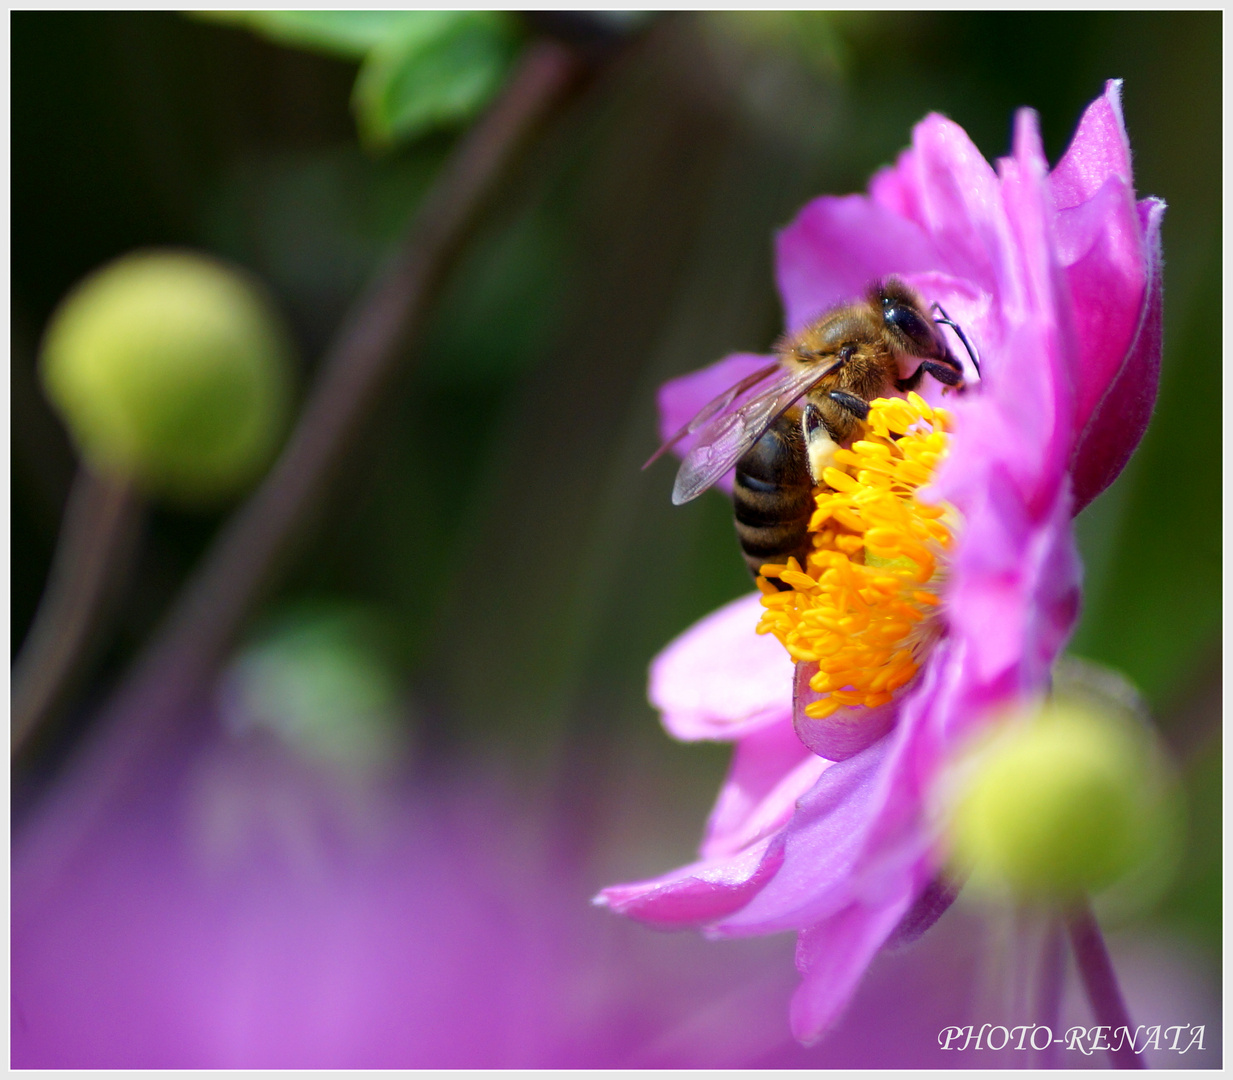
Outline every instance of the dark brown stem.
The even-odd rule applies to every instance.
[[[1134,1033],[1103,937],[1088,902],[1084,899],[1075,904],[1067,913],[1066,920],[1076,964],[1098,1025],[1110,1027],[1110,1058],[1116,1068],[1146,1068],[1144,1060],[1134,1048],[1130,1038]],[[1123,1037],[1118,1037],[1119,1029],[1124,1029]]]
[[[226,525],[145,652],[97,722],[70,775],[63,776],[59,792],[24,832],[24,848],[40,865],[25,868],[46,882],[109,797],[140,778],[141,762],[154,756],[156,743],[175,737],[183,713],[198,699],[276,565],[323,490],[328,477],[393,370],[471,221],[529,133],[561,99],[580,73],[580,63],[568,47],[544,39],[529,46],[505,89],[482,119],[461,139],[421,205],[398,253],[353,310],[323,362],[320,373],[281,456],[255,493]]]
[[[81,672],[82,662],[119,577],[126,573],[137,534],[138,504],[127,482],[100,475],[83,465],[77,473],[66,505],[48,578],[38,608],[12,670],[11,754],[16,755],[62,703],[65,693]]]

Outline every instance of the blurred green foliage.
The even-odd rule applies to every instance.
[[[362,61],[351,99],[362,140],[373,149],[382,149],[437,128],[461,125],[473,117],[498,90],[516,49],[518,34],[514,20],[503,12],[479,11],[388,11],[263,11],[201,12],[199,17],[245,26],[277,43]]]
[[[278,44],[321,52],[360,61],[372,50],[386,41],[406,35],[414,37],[432,33],[431,26],[445,24],[452,13],[385,10],[344,11],[315,10],[301,11],[284,10],[280,11],[203,11],[194,13],[196,17],[249,28]]]
[[[1189,826],[1186,840],[1178,858],[1178,878],[1159,909],[1158,916],[1184,931],[1207,948],[1212,956],[1218,955],[1222,945],[1223,813],[1222,758],[1218,739],[1192,761],[1183,778],[1189,800]]]
[[[1141,452],[1077,523],[1087,572],[1084,616],[1073,649],[1119,668],[1145,691],[1166,735],[1190,754],[1183,771],[1191,800],[1186,866],[1156,917],[1211,944],[1219,941],[1219,745],[1201,736],[1219,721],[1198,702],[1219,679],[1221,15],[1217,12],[874,12],[664,16],[545,132],[480,222],[399,377],[370,418],[324,513],[301,539],[296,559],[272,603],[321,594],[376,608],[393,627],[399,685],[407,686],[429,756],[448,749],[497,755],[538,782],[538,797],[559,799],[574,830],[599,832],[595,880],[620,880],[687,860],[727,759],[727,750],[676,745],[663,736],[644,697],[646,662],[671,636],[748,585],[732,534],[730,508],[717,494],[674,509],[668,501],[672,467],[638,468],[655,445],[654,390],[665,379],[734,350],[764,351],[781,329],[771,254],[772,233],[815,194],[860,190],[909,140],[911,125],[932,109],[950,114],[990,158],[1008,150],[1013,109],[1033,105],[1040,112],[1047,154],[1056,160],[1077,118],[1110,77],[1121,77],[1139,192],[1168,200],[1164,231],[1166,345],[1159,408]],[[379,89],[359,105],[365,74],[398,13],[272,15],[260,36],[220,23],[156,13],[16,13],[12,16],[13,642],[21,641],[47,566],[70,463],[31,376],[36,343],[54,303],[87,271],[119,252],[146,243],[194,244],[239,261],[263,278],[290,315],[301,352],[312,365],[367,276],[382,262],[455,137],[411,104],[420,76],[390,60]],[[97,689],[119,670],[160,613],[215,529],[217,518],[161,513],[150,523],[142,566],[111,645]],[[486,33],[507,65],[520,32],[510,18]],[[355,142],[354,103],[367,138],[385,138],[389,151],[376,159]],[[408,64],[441,60],[446,34]],[[467,97],[442,76],[441,101]]]

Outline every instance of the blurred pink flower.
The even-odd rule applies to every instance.
[[[66,857],[57,835],[22,827],[15,852],[11,907],[11,1060],[18,1068],[786,1068],[947,1066],[935,1035],[946,1024],[988,1021],[982,1002],[969,1001],[979,956],[970,946],[980,925],[953,919],[930,939],[931,951],[901,953],[864,988],[843,1032],[823,1046],[805,1049],[792,1040],[784,1014],[792,988],[786,941],[769,939],[728,942],[722,950],[687,935],[664,941],[585,906],[596,872],[579,854],[576,833],[561,844],[561,822],[576,830],[580,814],[543,804],[491,769],[460,758],[416,778],[373,783],[331,771],[262,732],[227,732],[206,716],[209,730],[146,757],[140,787],[111,802]],[[58,865],[47,873],[48,848]]]
[[[873,956],[891,938],[921,932],[948,903],[924,807],[930,783],[955,742],[1004,702],[1041,690],[1078,616],[1081,572],[1071,531],[1071,517],[1116,478],[1143,434],[1155,399],[1161,348],[1161,200],[1136,201],[1117,81],[1083,115],[1070,147],[1052,173],[1043,155],[1035,113],[1023,109],[1016,118],[1012,155],[991,168],[959,126],[936,114],[923,119],[897,163],[873,177],[868,195],[817,198],[778,238],[778,281],[790,330],[863,293],[870,281],[894,274],[943,307],[979,348],[983,378],[975,391],[948,403],[955,430],[928,497],[955,506],[962,520],[943,592],[945,631],[888,715],[867,716],[865,747],[834,763],[821,756],[833,732],[801,716],[793,726],[793,666],[777,641],[752,635],[760,605],[755,595],[736,601],[685,632],[652,665],[651,698],[676,738],[735,740],[733,764],[709,823],[699,861],[659,878],[605,889],[596,902],[657,926],[697,926],[714,938],[797,930],[797,966],[803,977],[790,1010],[793,1032],[806,1043],[833,1026]],[[767,362],[768,357],[740,355],[665,385],[660,394],[661,430],[670,435],[716,393]]]
[[[554,846],[552,817],[500,775],[460,761],[411,783],[372,783],[326,771],[266,735],[212,731],[149,759],[142,789],[113,801],[51,875],[37,865],[58,837],[24,830],[13,874],[11,932],[11,1064],[24,1068],[407,1068],[734,1067],[754,1063],[809,1065],[784,1023],[786,956],[777,941],[747,942],[723,956],[688,938],[668,950],[585,906],[592,878]],[[915,1019],[914,1055],[935,1053],[931,1033],[948,1015]]]

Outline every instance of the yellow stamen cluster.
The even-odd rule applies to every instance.
[[[871,403],[865,437],[836,452],[815,493],[816,509],[809,524],[814,546],[803,569],[794,557],[785,565],[765,564],[758,582],[765,610],[757,632],[775,634],[795,661],[819,665],[809,685],[823,697],[805,706],[807,716],[822,719],[842,707],[883,705],[916,674],[922,649],[936,632],[936,621],[930,618],[939,603],[940,574],[937,560],[952,544],[948,508],[917,501],[916,491],[929,482],[946,449],[950,417],[912,392],[907,399],[877,399]],[[766,578],[778,578],[792,588],[780,592]]]

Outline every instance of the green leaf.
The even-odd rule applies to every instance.
[[[435,128],[461,123],[479,111],[499,88],[514,53],[515,29],[507,16],[496,12],[425,12],[423,18],[407,25],[401,34],[384,39],[367,55],[354,88],[353,103],[363,140],[371,146],[384,147]]]
[[[383,148],[433,129],[463,123],[479,111],[499,88],[515,50],[518,33],[514,19],[506,13],[481,11],[263,11],[197,12],[194,17],[242,27],[285,46],[309,49],[363,62],[351,99],[362,139],[370,147]]]
[[[394,37],[412,36],[417,33],[431,32],[442,16],[449,17],[455,13],[384,10],[338,11],[313,10],[309,11],[213,11],[193,13],[199,18],[244,27],[279,44],[318,51],[353,59],[362,59],[376,46]]]

